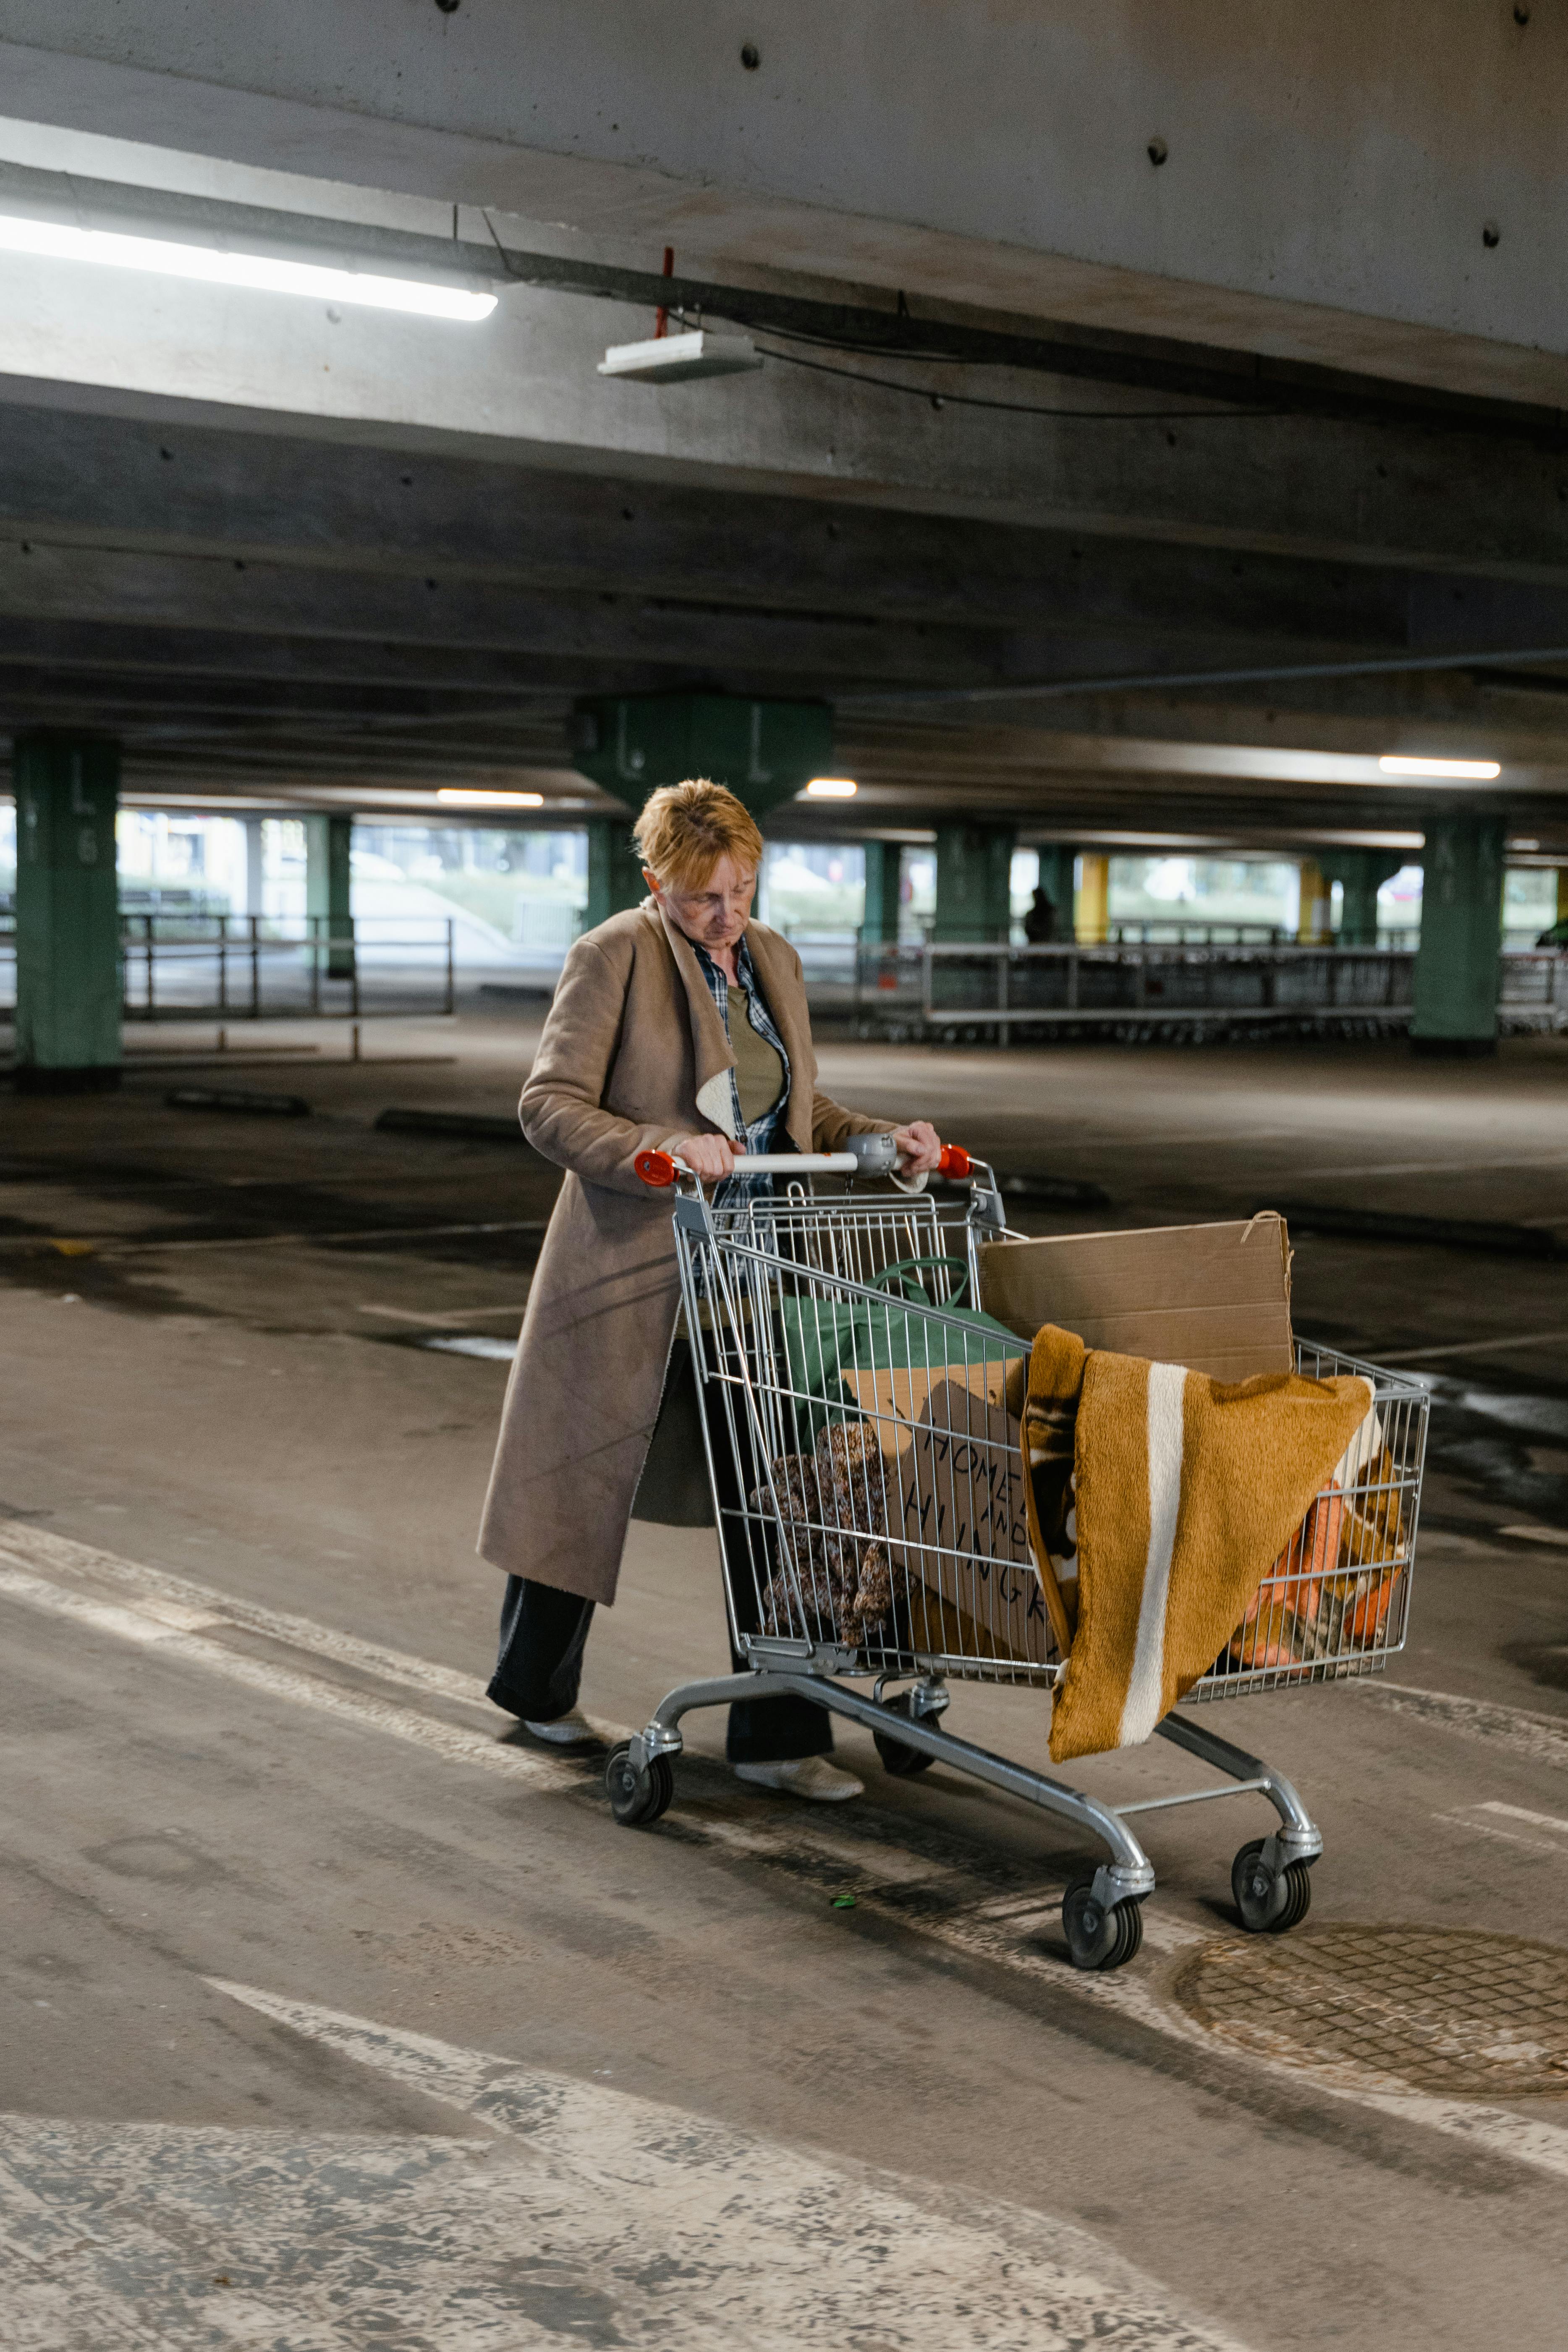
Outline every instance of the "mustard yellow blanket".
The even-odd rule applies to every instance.
[[[1047,1324],[1034,1339],[1020,1426],[1031,1540],[1066,1669],[1055,1698],[1049,1748],[1055,1760],[1138,1744],[1221,1654],[1372,1407],[1370,1383],[1353,1376],[1320,1381],[1281,1372],[1228,1385],[1177,1366],[1086,1349],[1077,1337]],[[1056,1571],[1076,1555],[1076,1592]]]

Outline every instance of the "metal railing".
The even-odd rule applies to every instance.
[[[930,1036],[973,1029],[1003,1038],[1026,1031],[1264,1026],[1324,1022],[1394,1029],[1407,1027],[1413,1010],[1415,957],[1412,950],[1290,945],[1214,947],[1130,944],[1026,946],[998,944],[862,944],[854,951],[852,982],[835,989],[820,981],[812,992],[821,1010],[849,1011],[861,1033]],[[1542,950],[1508,953],[1500,968],[1499,1010],[1504,1028],[1568,1027],[1568,955]]]
[[[357,919],[345,922],[313,916],[288,919],[180,912],[121,913],[120,945],[122,1011],[126,1022],[213,1018],[237,1021],[320,1016],[360,1019],[453,1013],[456,1003],[455,922],[450,918]],[[14,1004],[16,947],[14,918],[0,918],[0,1004]]]
[[[316,915],[287,919],[258,917],[131,915],[121,917],[122,999],[127,1021],[217,1015],[243,1020],[334,1013],[357,1019],[421,1012],[452,1013],[456,1000],[454,923],[449,918],[332,919]]]

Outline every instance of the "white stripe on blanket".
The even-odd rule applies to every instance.
[[[1119,1734],[1120,1746],[1137,1745],[1151,1736],[1163,1713],[1163,1662],[1168,1588],[1181,1492],[1185,1370],[1180,1366],[1151,1363],[1148,1377],[1147,1431],[1150,1538],[1142,1583],[1135,1651]]]

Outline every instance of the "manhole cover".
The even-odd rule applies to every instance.
[[[1436,2093],[1494,2097],[1568,2091],[1568,1951],[1511,1937],[1418,1927],[1329,1925],[1289,1936],[1207,1945],[1185,1964],[1175,1984],[1176,2000],[1198,2023],[1237,2046],[1316,2072],[1379,2075]]]

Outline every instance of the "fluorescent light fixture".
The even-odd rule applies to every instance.
[[[1507,845],[1508,849],[1514,852],[1528,853],[1539,852],[1542,845],[1539,839],[1530,838],[1512,838],[1508,841]]]
[[[478,807],[540,807],[543,805],[543,795],[538,793],[459,788],[438,788],[436,797],[440,803]]]
[[[1378,760],[1381,771],[1386,774],[1448,779],[1494,780],[1500,774],[1500,763],[1489,761],[1468,761],[1400,755],[1384,755]]]
[[[763,362],[748,336],[715,333],[702,329],[609,348],[596,369],[601,375],[650,383],[673,383],[760,369]]]
[[[809,782],[805,788],[805,796],[816,799],[847,799],[855,796],[858,790],[857,782],[853,780],[836,778],[817,778]]]
[[[0,215],[0,250],[70,261],[82,261],[247,289],[306,296],[326,302],[370,307],[462,322],[478,322],[496,309],[497,296],[444,284],[403,279],[293,260]]]

